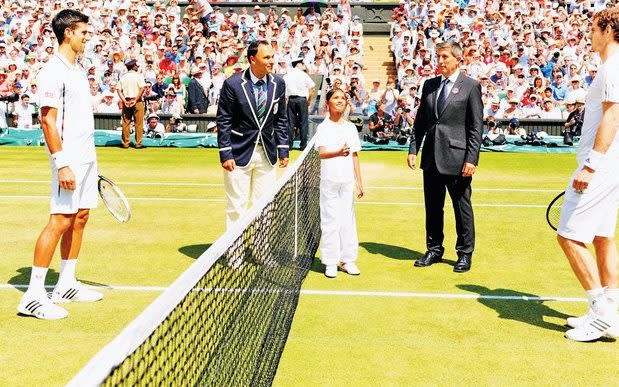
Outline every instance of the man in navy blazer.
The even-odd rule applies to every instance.
[[[250,44],[247,51],[247,57],[251,68],[233,75],[224,82],[220,95],[216,120],[218,129],[217,133],[221,164],[224,169],[224,184],[227,198],[226,221],[228,228],[242,216],[260,197],[267,190],[274,185],[277,175],[275,167],[278,157],[280,168],[287,167],[289,151],[287,128],[286,89],[284,80],[272,73],[274,62],[274,51],[266,41],[258,41]]]

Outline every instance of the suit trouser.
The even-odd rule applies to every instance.
[[[475,237],[474,216],[471,201],[471,185],[472,177],[453,176],[440,174],[435,168],[431,168],[423,170],[426,225],[426,243],[428,251],[434,251],[442,254],[444,250],[443,244],[444,236],[443,232],[444,222],[444,207],[446,191],[448,191],[453,204],[457,235],[456,250],[457,254],[472,254],[474,249]]]
[[[133,117],[135,124],[135,146],[142,146],[142,141],[144,126],[144,119],[145,109],[143,101],[138,101],[133,107],[129,108],[123,106],[122,111],[122,146],[128,147],[130,143],[130,124]]]
[[[236,166],[232,172],[224,170],[224,185],[227,199],[226,218],[226,225],[228,229],[238,220],[244,215],[251,206],[255,204],[266,191],[275,184],[277,177],[277,172],[275,166],[271,165],[262,146],[257,145],[250,161],[246,166],[242,167]]]
[[[338,183],[320,180],[320,206],[321,228],[322,234],[320,251],[322,263],[326,265],[336,265],[339,261],[344,263],[356,261],[358,253],[358,238],[357,234],[353,199],[355,186],[354,182],[346,183]]]
[[[288,112],[289,144],[291,149],[295,138],[296,129],[299,129],[300,141],[300,146],[302,150],[307,146],[309,128],[307,98],[295,96],[290,96],[288,102]]]

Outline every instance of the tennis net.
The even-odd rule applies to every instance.
[[[298,302],[301,284],[308,272],[320,240],[319,211],[319,159],[311,141],[307,148],[272,189],[230,230],[221,237],[187,270],[112,341],[91,359],[69,384],[73,386],[96,385],[158,385],[267,386],[272,384]]]

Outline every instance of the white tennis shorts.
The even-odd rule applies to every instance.
[[[572,183],[575,176],[581,168],[580,166],[570,179],[564,198],[558,230],[558,234],[565,238],[585,243],[591,243],[596,236],[613,238],[615,234],[617,220],[619,200],[619,173],[615,171],[596,171],[587,189],[581,193],[576,192],[572,187]]]
[[[70,166],[76,178],[76,190],[66,190],[60,187],[58,180],[58,171],[52,164],[52,178],[51,191],[50,214],[75,214],[81,209],[89,209],[96,208],[98,204],[98,170],[96,161],[88,164],[74,165]]]

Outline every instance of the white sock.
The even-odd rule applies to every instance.
[[[45,289],[45,280],[48,268],[44,267],[39,267],[33,266],[32,268],[30,280],[28,288],[27,293],[31,294],[37,297],[48,297]]]
[[[619,288],[606,288],[605,293],[604,293],[608,300],[613,304],[615,308],[619,307]]]
[[[600,288],[593,289],[588,291],[587,292],[589,299],[589,308],[599,315],[605,315],[609,307],[609,302],[605,296],[605,288],[600,287]]]
[[[60,267],[60,274],[58,284],[70,284],[76,282],[75,273],[76,269],[77,259],[62,259]]]

